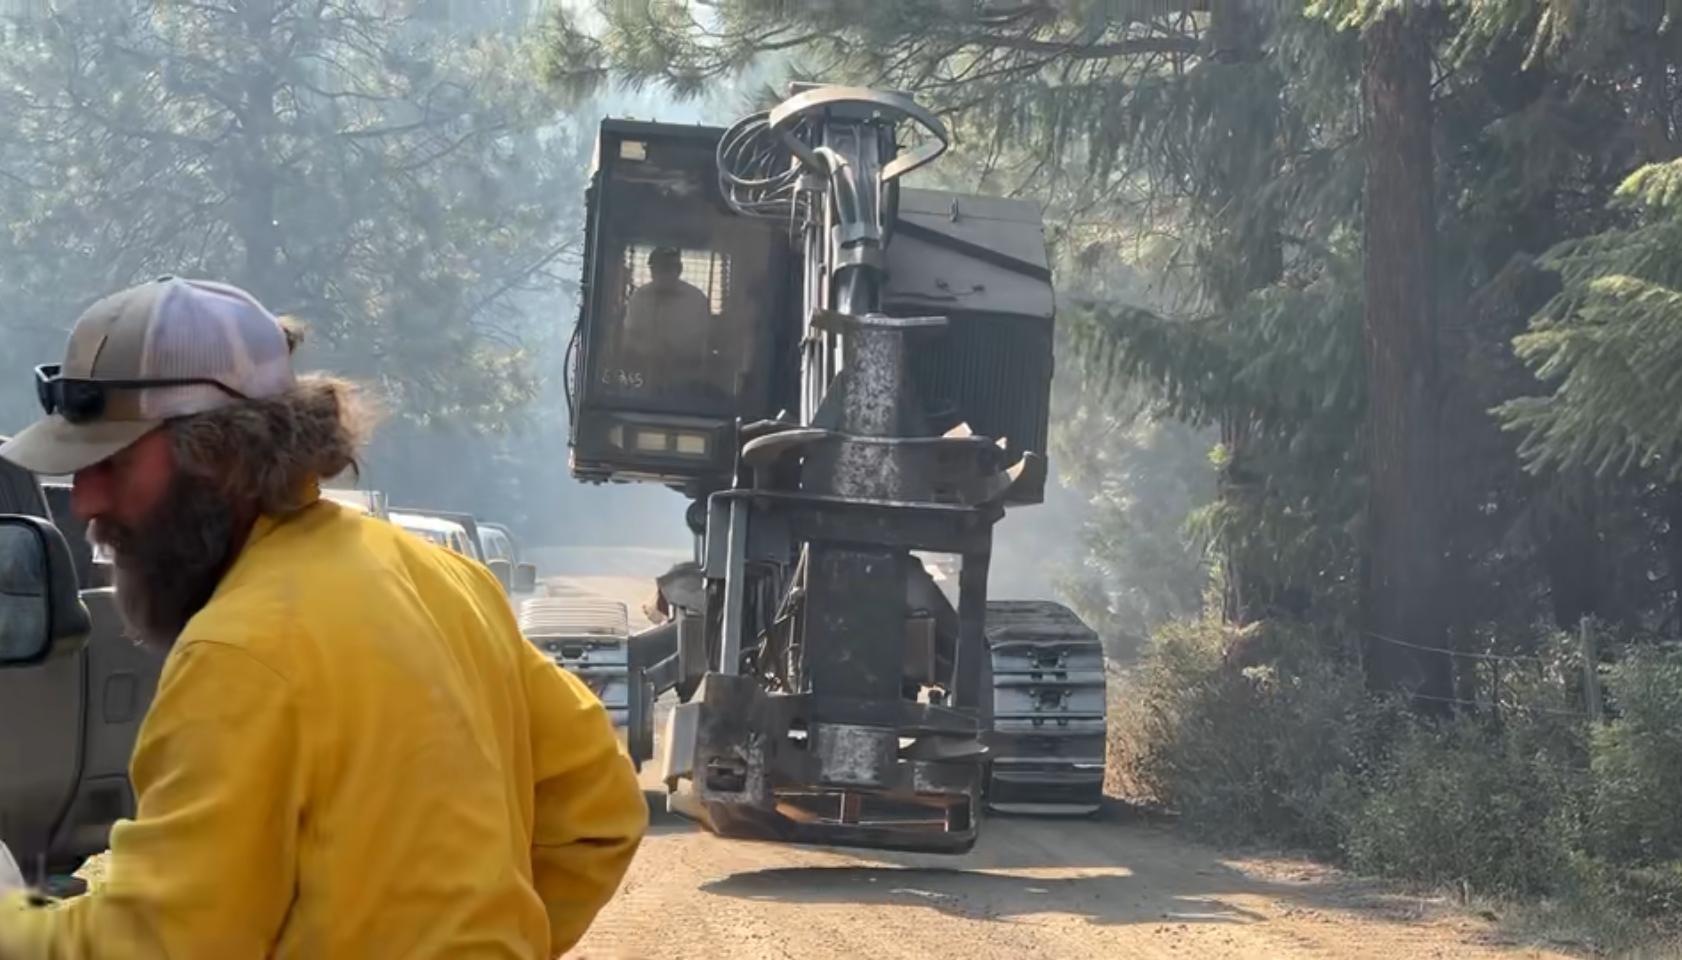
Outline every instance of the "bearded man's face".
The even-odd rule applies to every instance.
[[[208,601],[232,559],[237,512],[215,483],[177,467],[169,477],[161,494],[140,517],[120,520],[108,515],[89,521],[88,537],[112,552],[117,604],[130,634],[149,647],[167,652],[188,622]]]

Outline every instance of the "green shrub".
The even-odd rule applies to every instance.
[[[1621,871],[1617,879],[1615,907],[1632,911],[1638,916],[1668,919],[1674,923],[1682,916],[1682,861],[1671,860],[1663,863],[1630,867]]]
[[[1337,849],[1365,762],[1364,753],[1388,716],[1363,693],[1359,677],[1318,653],[1307,635],[1263,624],[1239,635],[1211,619],[1171,624],[1158,632],[1120,695],[1121,705],[1112,733],[1112,759],[1122,772],[1116,780],[1125,794],[1177,811],[1191,829],[1224,840],[1268,839],[1328,853]],[[1241,669],[1226,658],[1230,648],[1240,640],[1246,648],[1266,650],[1265,663]]]
[[[1346,843],[1350,862],[1362,871],[1430,883],[1465,882],[1480,890],[1533,894],[1551,890],[1569,862],[1575,793],[1580,793],[1584,774],[1561,771],[1514,749],[1509,738],[1492,734],[1485,720],[1463,719],[1432,726],[1420,725],[1407,734],[1369,785],[1365,799],[1352,821]]]
[[[1594,853],[1604,858],[1648,867],[1682,859],[1682,654],[1645,649],[1634,651],[1610,671],[1607,688],[1614,718],[1596,730],[1593,740],[1594,797],[1591,812],[1591,842]]]
[[[1217,841],[1269,840],[1332,856],[1366,872],[1415,882],[1465,884],[1486,893],[1544,896],[1574,916],[1593,917],[1601,930],[1666,930],[1682,920],[1682,653],[1633,650],[1605,678],[1611,720],[1592,730],[1581,709],[1580,665],[1569,637],[1545,642],[1536,662],[1503,672],[1500,707],[1446,720],[1409,717],[1395,701],[1370,696],[1355,669],[1306,630],[1267,623],[1236,630],[1212,619],[1172,623],[1158,632],[1124,679],[1112,685],[1111,786],[1123,795],[1177,812],[1188,830]]]

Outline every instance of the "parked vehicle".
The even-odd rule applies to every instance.
[[[472,540],[465,528],[455,522],[404,510],[394,510],[389,515],[389,520],[402,528],[431,542],[476,560],[480,559],[477,545]]]
[[[511,595],[522,596],[539,593],[536,565],[524,560],[519,542],[508,527],[500,523],[480,522],[478,526],[487,564],[503,582]],[[505,579],[502,567],[506,563],[507,575]]]
[[[506,560],[510,565],[518,563],[518,552],[512,537],[507,528],[498,524],[479,522],[479,528],[481,548],[487,561],[498,559]]]
[[[521,563],[502,554],[504,550],[513,548],[513,540],[507,533],[507,528],[497,525],[491,528],[500,531],[508,540],[507,548],[498,546],[495,552],[486,547],[486,527],[474,515],[461,512],[404,506],[393,508],[393,517],[400,513],[418,517],[425,517],[457,525],[464,530],[471,549],[463,552],[489,567],[510,595],[529,594],[537,591],[535,565]]]
[[[399,514],[411,517],[426,518],[452,525],[462,531],[466,542],[466,549],[458,551],[482,563],[487,559],[481,547],[481,535],[477,519],[471,514],[459,512],[409,506],[396,506],[391,508],[394,519]]]
[[[69,485],[60,482],[43,485],[33,475],[0,460],[0,567],[12,578],[0,598],[0,731],[27,731],[27,735],[0,737],[0,837],[32,884],[74,872],[86,858],[106,848],[112,824],[136,812],[127,769],[142,718],[156,690],[163,656],[128,639],[122,629],[108,562],[86,539],[84,528],[69,511]]]
[[[350,488],[342,488],[324,487],[321,492],[323,497],[359,510],[367,515],[389,520],[389,510],[384,492]]]

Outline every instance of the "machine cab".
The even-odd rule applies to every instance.
[[[589,192],[581,308],[570,365],[572,473],[583,480],[650,480],[691,491],[728,482],[735,456],[737,423],[774,415],[786,386],[775,375],[774,352],[789,348],[787,328],[797,326],[790,312],[792,270],[789,232],[777,224],[738,215],[726,205],[719,188],[715,155],[721,129],[609,119],[601,123]]]

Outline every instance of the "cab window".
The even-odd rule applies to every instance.
[[[511,545],[506,537],[498,531],[487,528],[481,528],[481,537],[487,561],[493,559],[500,559],[513,562],[513,555]]]
[[[611,272],[615,277],[603,362],[596,367],[599,386],[606,394],[626,400],[640,400],[720,412],[734,410],[751,386],[756,346],[755,317],[737,295],[732,258],[718,250],[628,243]]]

